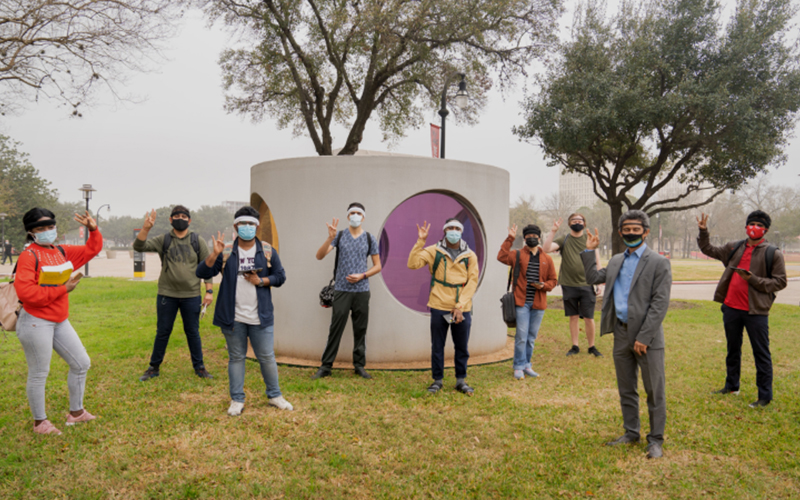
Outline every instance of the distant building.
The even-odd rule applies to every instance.
[[[236,211],[245,206],[247,206],[250,204],[248,202],[240,201],[223,201],[222,206],[230,213],[235,215]]]
[[[592,181],[590,177],[583,174],[564,172],[563,167],[560,167],[559,186],[559,196],[560,204],[565,204],[569,206],[569,210],[575,210],[581,207],[593,207],[599,199],[594,193]]]

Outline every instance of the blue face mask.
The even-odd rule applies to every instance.
[[[248,241],[254,239],[256,235],[257,226],[253,225],[239,224],[237,230],[238,236],[243,240]]]
[[[32,233],[36,243],[42,245],[50,245],[56,240],[57,236],[57,229],[54,227],[53,229],[37,233]]]
[[[450,244],[454,244],[458,243],[461,239],[461,232],[459,231],[452,230],[446,232],[446,238],[447,240]]]
[[[626,246],[630,248],[635,248],[642,244],[643,240],[642,235],[628,234],[623,234],[623,240]]]

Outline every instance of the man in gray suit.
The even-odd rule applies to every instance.
[[[651,428],[647,438],[647,458],[660,458],[663,454],[662,448],[666,417],[664,337],[662,324],[668,308],[672,280],[670,262],[648,248],[645,240],[651,231],[648,214],[638,210],[630,210],[619,218],[619,232],[628,248],[625,252],[612,257],[606,268],[598,270],[594,252],[599,243],[598,232],[588,234],[586,251],[581,254],[588,284],[606,284],[603,302],[600,330],[601,335],[614,333],[613,357],[615,365],[625,434],[606,444],[610,446],[639,442],[640,436],[639,397],[637,390],[639,369],[641,369],[647,400]]]

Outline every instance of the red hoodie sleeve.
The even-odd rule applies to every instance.
[[[25,305],[29,305],[35,308],[41,308],[50,304],[60,297],[67,293],[66,286],[39,286],[38,281],[38,273],[36,270],[36,257],[29,251],[24,251],[18,256],[17,269],[14,284],[19,300]]]
[[[103,238],[99,230],[99,228],[94,231],[90,231],[88,240],[86,245],[63,245],[61,246],[65,251],[67,261],[72,262],[74,270],[77,270],[92,259],[102,250],[103,242]]]

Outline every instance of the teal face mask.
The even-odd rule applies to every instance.
[[[255,225],[239,224],[237,231],[239,237],[243,240],[248,241],[254,239],[256,235],[256,231],[257,227]]]
[[[49,245],[53,243],[57,237],[57,229],[53,227],[53,229],[37,233],[31,233],[36,243],[42,245]]]
[[[627,234],[623,235],[623,240],[626,246],[630,248],[635,248],[642,244],[643,240],[642,235]]]
[[[454,244],[458,243],[461,239],[461,232],[459,231],[452,230],[446,232],[446,238],[447,240],[450,244]]]

